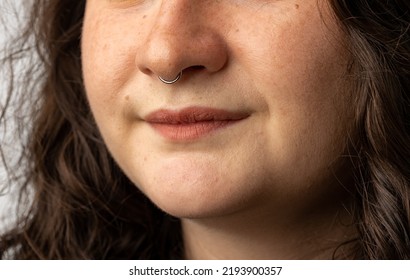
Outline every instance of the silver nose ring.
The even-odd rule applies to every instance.
[[[167,80],[163,78],[160,76],[158,76],[159,80],[165,84],[173,84],[177,82],[181,77],[182,75],[182,71],[172,80]]]

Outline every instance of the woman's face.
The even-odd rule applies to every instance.
[[[257,0],[124,0],[88,0],[82,40],[82,58],[86,91],[94,117],[109,150],[126,175],[155,203],[164,210],[179,217],[207,217],[228,214],[248,209],[267,208],[286,211],[304,211],[337,191],[334,175],[342,171],[338,160],[345,150],[348,129],[353,119],[352,103],[345,76],[349,58],[343,48],[343,37],[325,2],[314,0],[295,1]],[[182,71],[182,78],[177,82],[169,86],[160,81],[158,76],[171,80]]]

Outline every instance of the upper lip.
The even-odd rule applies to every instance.
[[[210,108],[204,107],[189,107],[179,110],[175,110],[161,109],[150,113],[143,119],[148,123],[176,125],[181,124],[189,124],[201,122],[224,121],[236,121],[247,118],[249,115],[249,113],[242,111],[232,111],[221,109]]]

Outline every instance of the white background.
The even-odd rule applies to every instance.
[[[12,34],[16,34],[19,24],[25,20],[22,11],[22,3],[30,3],[26,0],[0,0],[0,57],[3,57],[3,50],[7,42],[9,41]],[[0,196],[0,232],[4,229],[8,222],[10,222],[12,217],[11,213],[13,213],[12,208],[12,195],[6,195],[4,196]],[[16,143],[15,139],[3,130],[5,129],[0,124],[0,144],[10,161],[13,161],[14,150],[18,148],[17,146],[13,146],[12,143]],[[0,64],[0,109],[4,104],[7,92],[7,85],[8,77],[6,72],[4,66]],[[0,190],[4,188],[7,183],[7,177],[3,163],[0,160]],[[14,125],[9,124],[9,128]]]
[[[84,279],[115,280],[131,280],[135,279],[142,280],[184,280],[239,280],[243,279],[268,280],[330,280],[366,279],[373,280],[400,279],[408,279],[410,274],[410,266],[408,261],[289,261],[270,261],[57,261],[21,261],[17,262],[5,261],[0,262],[1,276],[5,279],[22,279],[61,280]],[[186,266],[191,274],[196,269],[207,270],[212,269],[213,273],[201,276],[188,275],[156,276],[151,273],[138,276],[130,276],[130,270],[139,269],[173,269],[183,270]],[[228,275],[223,275],[226,269],[278,267],[283,267],[279,275]]]

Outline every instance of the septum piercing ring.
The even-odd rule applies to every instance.
[[[167,84],[173,84],[177,82],[181,77],[182,75],[182,70],[176,77],[175,79],[171,80],[167,80],[163,78],[160,76],[158,76],[159,80],[164,83]]]

